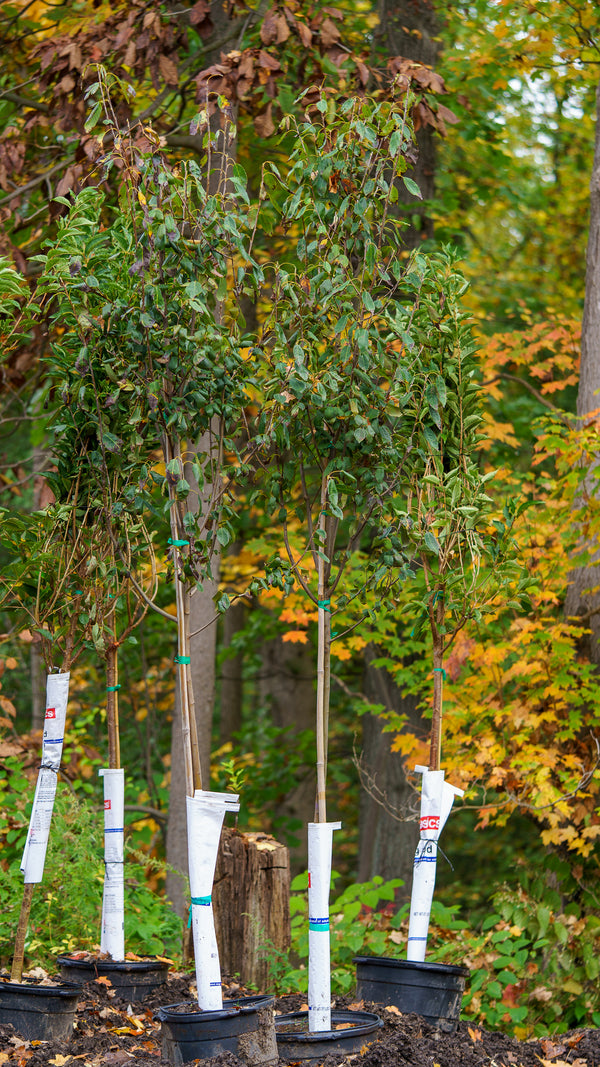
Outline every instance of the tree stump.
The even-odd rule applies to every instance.
[[[253,985],[260,991],[267,991],[272,961],[277,958],[277,953],[287,953],[290,946],[290,914],[289,909],[290,877],[288,849],[269,835],[259,832],[243,832],[223,827],[213,886],[213,902],[216,932],[222,973],[229,976],[238,976],[243,985]]]

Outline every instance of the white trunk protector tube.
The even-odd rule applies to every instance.
[[[105,871],[102,910],[101,951],[108,954],[116,961],[123,961],[125,956],[124,931],[124,769],[106,769],[99,770],[99,775],[103,776],[104,792],[104,849]]]
[[[341,822],[331,823],[308,823],[308,878],[309,944],[308,987],[308,1010],[309,1032],[331,1031],[331,989],[330,956],[329,900],[332,860],[333,831],[341,828]]]
[[[422,773],[422,788],[420,822],[420,839],[415,853],[407,950],[407,960],[414,962],[424,962],[436,874],[438,839],[450,813],[456,795],[462,796],[465,792],[444,781],[444,770],[432,771],[422,766],[416,766],[415,771]]]
[[[223,1006],[220,965],[215,930],[211,895],[221,830],[226,811],[238,812],[239,808],[238,795],[196,790],[194,797],[186,797],[187,814],[188,856],[191,902],[191,919],[194,947],[198,1003],[201,1010],[221,1010]]]
[[[69,672],[47,676],[46,705],[42,747],[42,757],[37,782],[27,838],[20,867],[26,884],[42,882],[46,853],[57,784],[57,776],[60,765],[63,745],[70,676]]]

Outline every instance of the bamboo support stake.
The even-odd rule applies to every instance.
[[[329,605],[326,599],[324,554],[325,548],[325,510],[327,498],[327,479],[323,477],[322,488],[321,511],[318,524],[319,536],[317,545],[318,559],[318,633],[316,739],[317,759],[316,765],[317,775],[316,821],[326,823],[326,721],[325,708],[326,682],[326,647],[329,643]]]
[[[439,770],[441,763],[441,737],[442,715],[443,686],[444,670],[439,664],[435,664],[434,671],[433,708],[429,763],[429,770]]]
[[[191,592],[186,589],[184,593],[184,613],[185,643],[188,650],[187,654],[190,661],[186,666],[186,678],[190,716],[190,735],[193,776],[195,789],[202,789],[202,777],[195,704],[191,666],[190,612],[191,608]]]
[[[120,768],[120,747],[119,724],[118,695],[118,670],[117,643],[108,647],[106,659],[107,663],[106,674],[107,698],[107,721],[109,768],[114,769]]]

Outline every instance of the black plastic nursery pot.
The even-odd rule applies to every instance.
[[[328,1031],[308,1032],[308,1011],[285,1014],[276,1017],[275,1024],[280,1062],[287,1064],[301,1062],[308,1067],[321,1063],[326,1056],[331,1053],[348,1054],[359,1051],[365,1046],[378,1039],[378,1032],[384,1024],[378,1015],[368,1012],[341,1010],[332,1010],[331,1017],[332,1029]]]
[[[385,1006],[395,1006],[403,1013],[415,1013],[442,1031],[452,1033],[457,1027],[465,985],[469,972],[467,968],[448,964],[409,961],[383,957],[368,957],[360,956],[354,958],[357,968],[357,997]]]
[[[68,1041],[72,1034],[78,999],[81,991],[77,985],[63,982],[53,986],[41,985],[33,980],[29,981],[25,979],[19,982],[0,981],[0,1023],[6,1024],[10,1023],[21,1036],[28,1040],[48,1041],[53,1040]]]
[[[170,965],[167,961],[154,959],[114,961],[110,959],[80,959],[67,955],[60,955],[57,960],[63,978],[80,986],[101,977],[108,978],[118,997],[132,1001],[139,1001],[152,991],[166,982]]]
[[[276,1065],[278,1057],[273,1008],[274,996],[256,995],[224,1001],[223,1010],[205,1011],[192,1002],[163,1006],[154,1014],[161,1022],[162,1056],[177,1067],[196,1059],[207,1059],[225,1052],[232,1052],[249,1067]]]

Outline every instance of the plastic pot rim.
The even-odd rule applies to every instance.
[[[62,996],[69,997],[75,994],[78,998],[81,994],[81,987],[74,983],[60,980],[54,985],[44,985],[40,984],[40,980],[34,979],[25,979],[20,982],[16,982],[2,978],[0,981],[0,990],[14,991],[21,993],[33,994],[35,996]]]
[[[109,958],[101,958],[84,960],[75,958],[67,954],[62,954],[57,957],[58,966],[62,964],[80,970],[104,968],[125,973],[134,973],[138,971],[154,971],[167,970],[171,967],[171,963],[151,957],[144,960],[130,960],[116,961]]]
[[[397,967],[409,969],[426,973],[442,973],[460,975],[466,977],[470,974],[469,968],[460,965],[435,962],[428,962],[412,961],[390,957],[357,956],[352,958],[355,964],[380,964],[384,967]]]
[[[186,1013],[174,1010],[191,1002],[186,1001],[162,1006],[156,1010],[153,1016],[163,1022],[205,1021],[209,1022],[257,1011],[274,1003],[275,997],[270,994],[259,994],[246,997],[235,998],[228,1001],[224,1000],[222,1009],[204,1010],[198,1007]]]
[[[308,1011],[302,1011],[284,1014],[275,1017],[276,1038],[281,1041],[315,1043],[319,1041],[336,1040],[343,1040],[344,1036],[353,1037],[358,1037],[383,1027],[383,1020],[375,1013],[337,1009],[332,1009],[331,1017],[342,1022],[352,1022],[353,1018],[360,1017],[363,1022],[357,1022],[355,1026],[339,1030],[315,1031],[292,1031],[288,1033],[278,1031],[278,1024],[286,1025],[292,1022],[308,1018]]]

